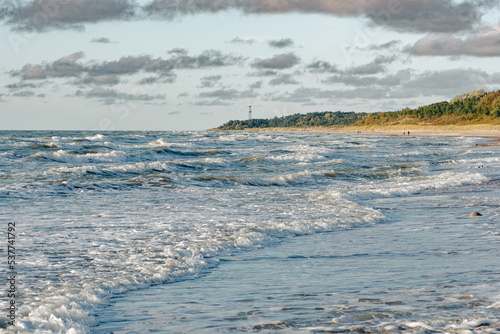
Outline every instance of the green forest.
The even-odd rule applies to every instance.
[[[242,130],[252,128],[265,128],[288,127],[320,127],[343,126],[349,126],[361,120],[363,116],[367,115],[366,113],[344,112],[337,111],[337,112],[326,111],[324,112],[316,112],[305,114],[296,114],[268,119],[234,120],[228,122],[216,129],[223,130]]]
[[[398,111],[374,113],[338,112],[329,111],[298,114],[268,119],[234,120],[228,122],[217,128],[217,130],[242,130],[256,128],[282,128],[295,127],[299,128],[314,127],[344,127],[352,125],[364,126],[377,124],[382,125],[386,124],[419,123],[434,123],[438,124],[489,119],[500,118],[500,91],[486,92],[482,89],[458,95],[448,102],[444,101],[413,109],[407,108]]]

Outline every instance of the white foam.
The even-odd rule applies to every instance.
[[[127,159],[127,155],[123,152],[119,151],[114,151],[106,153],[97,153],[77,154],[73,154],[67,151],[63,150],[59,150],[55,152],[39,152],[32,155],[29,157],[36,158],[44,158],[60,162],[67,163],[78,163],[101,162],[116,162],[123,161]]]
[[[418,193],[425,190],[436,189],[434,190],[443,189],[469,184],[477,184],[489,181],[487,177],[479,173],[462,173],[447,172],[429,176],[402,176],[394,177],[386,181],[380,181],[372,182],[347,189],[342,190],[341,193],[351,196],[359,197],[388,196],[401,196]],[[340,196],[337,190],[333,192],[338,194],[335,196]]]
[[[101,134],[97,134],[93,136],[88,136],[84,138],[91,141],[101,141],[105,139],[105,136]]]

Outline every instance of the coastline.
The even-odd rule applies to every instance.
[[[480,146],[500,146],[500,126],[484,125],[447,126],[411,126],[405,127],[399,126],[380,126],[358,127],[351,126],[347,127],[301,127],[255,128],[240,130],[231,130],[229,131],[282,132],[315,132],[320,133],[351,134],[375,135],[384,136],[407,136],[409,130],[410,136],[427,137],[465,137],[488,138],[492,139],[492,143],[483,144]],[[215,128],[210,130],[217,131]]]

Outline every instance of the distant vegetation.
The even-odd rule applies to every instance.
[[[440,124],[447,124],[457,122],[467,122],[480,121],[484,119],[491,119],[500,117],[500,91],[491,92],[487,93],[482,90],[477,90],[472,92],[459,95],[454,98],[449,102],[444,101],[426,106],[422,106],[414,109],[406,108],[399,111],[369,114],[363,117],[356,125],[389,124],[419,124],[423,123]]]
[[[367,115],[366,113],[344,112],[336,111],[338,112],[325,111],[327,112],[317,112],[305,114],[296,114],[280,117],[275,117],[271,119],[259,119],[245,120],[241,121],[237,120],[230,121],[216,129],[225,130],[242,130],[250,128],[264,128],[287,127],[320,127],[343,126],[349,126],[361,120],[363,116]]]
[[[343,127],[353,125],[358,126],[381,125],[412,124],[444,124],[471,123],[492,120],[500,117],[500,91],[485,93],[482,89],[458,95],[449,102],[445,101],[413,109],[407,108],[398,111],[373,113],[338,112],[317,112],[305,114],[297,114],[269,119],[236,120],[230,121],[216,129],[220,130],[241,130],[255,128],[282,128],[295,127],[301,128],[310,127]]]

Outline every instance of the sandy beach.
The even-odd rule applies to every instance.
[[[400,126],[372,127],[346,127],[340,128],[328,127],[330,128],[322,127],[296,128],[256,128],[244,130],[245,131],[274,131],[307,132],[335,133],[342,134],[359,134],[370,135],[393,136],[408,136],[431,137],[467,137],[488,138],[492,139],[491,143],[483,144],[480,146],[500,146],[500,126],[482,125],[473,126],[468,125],[466,126],[413,126],[406,129]]]

